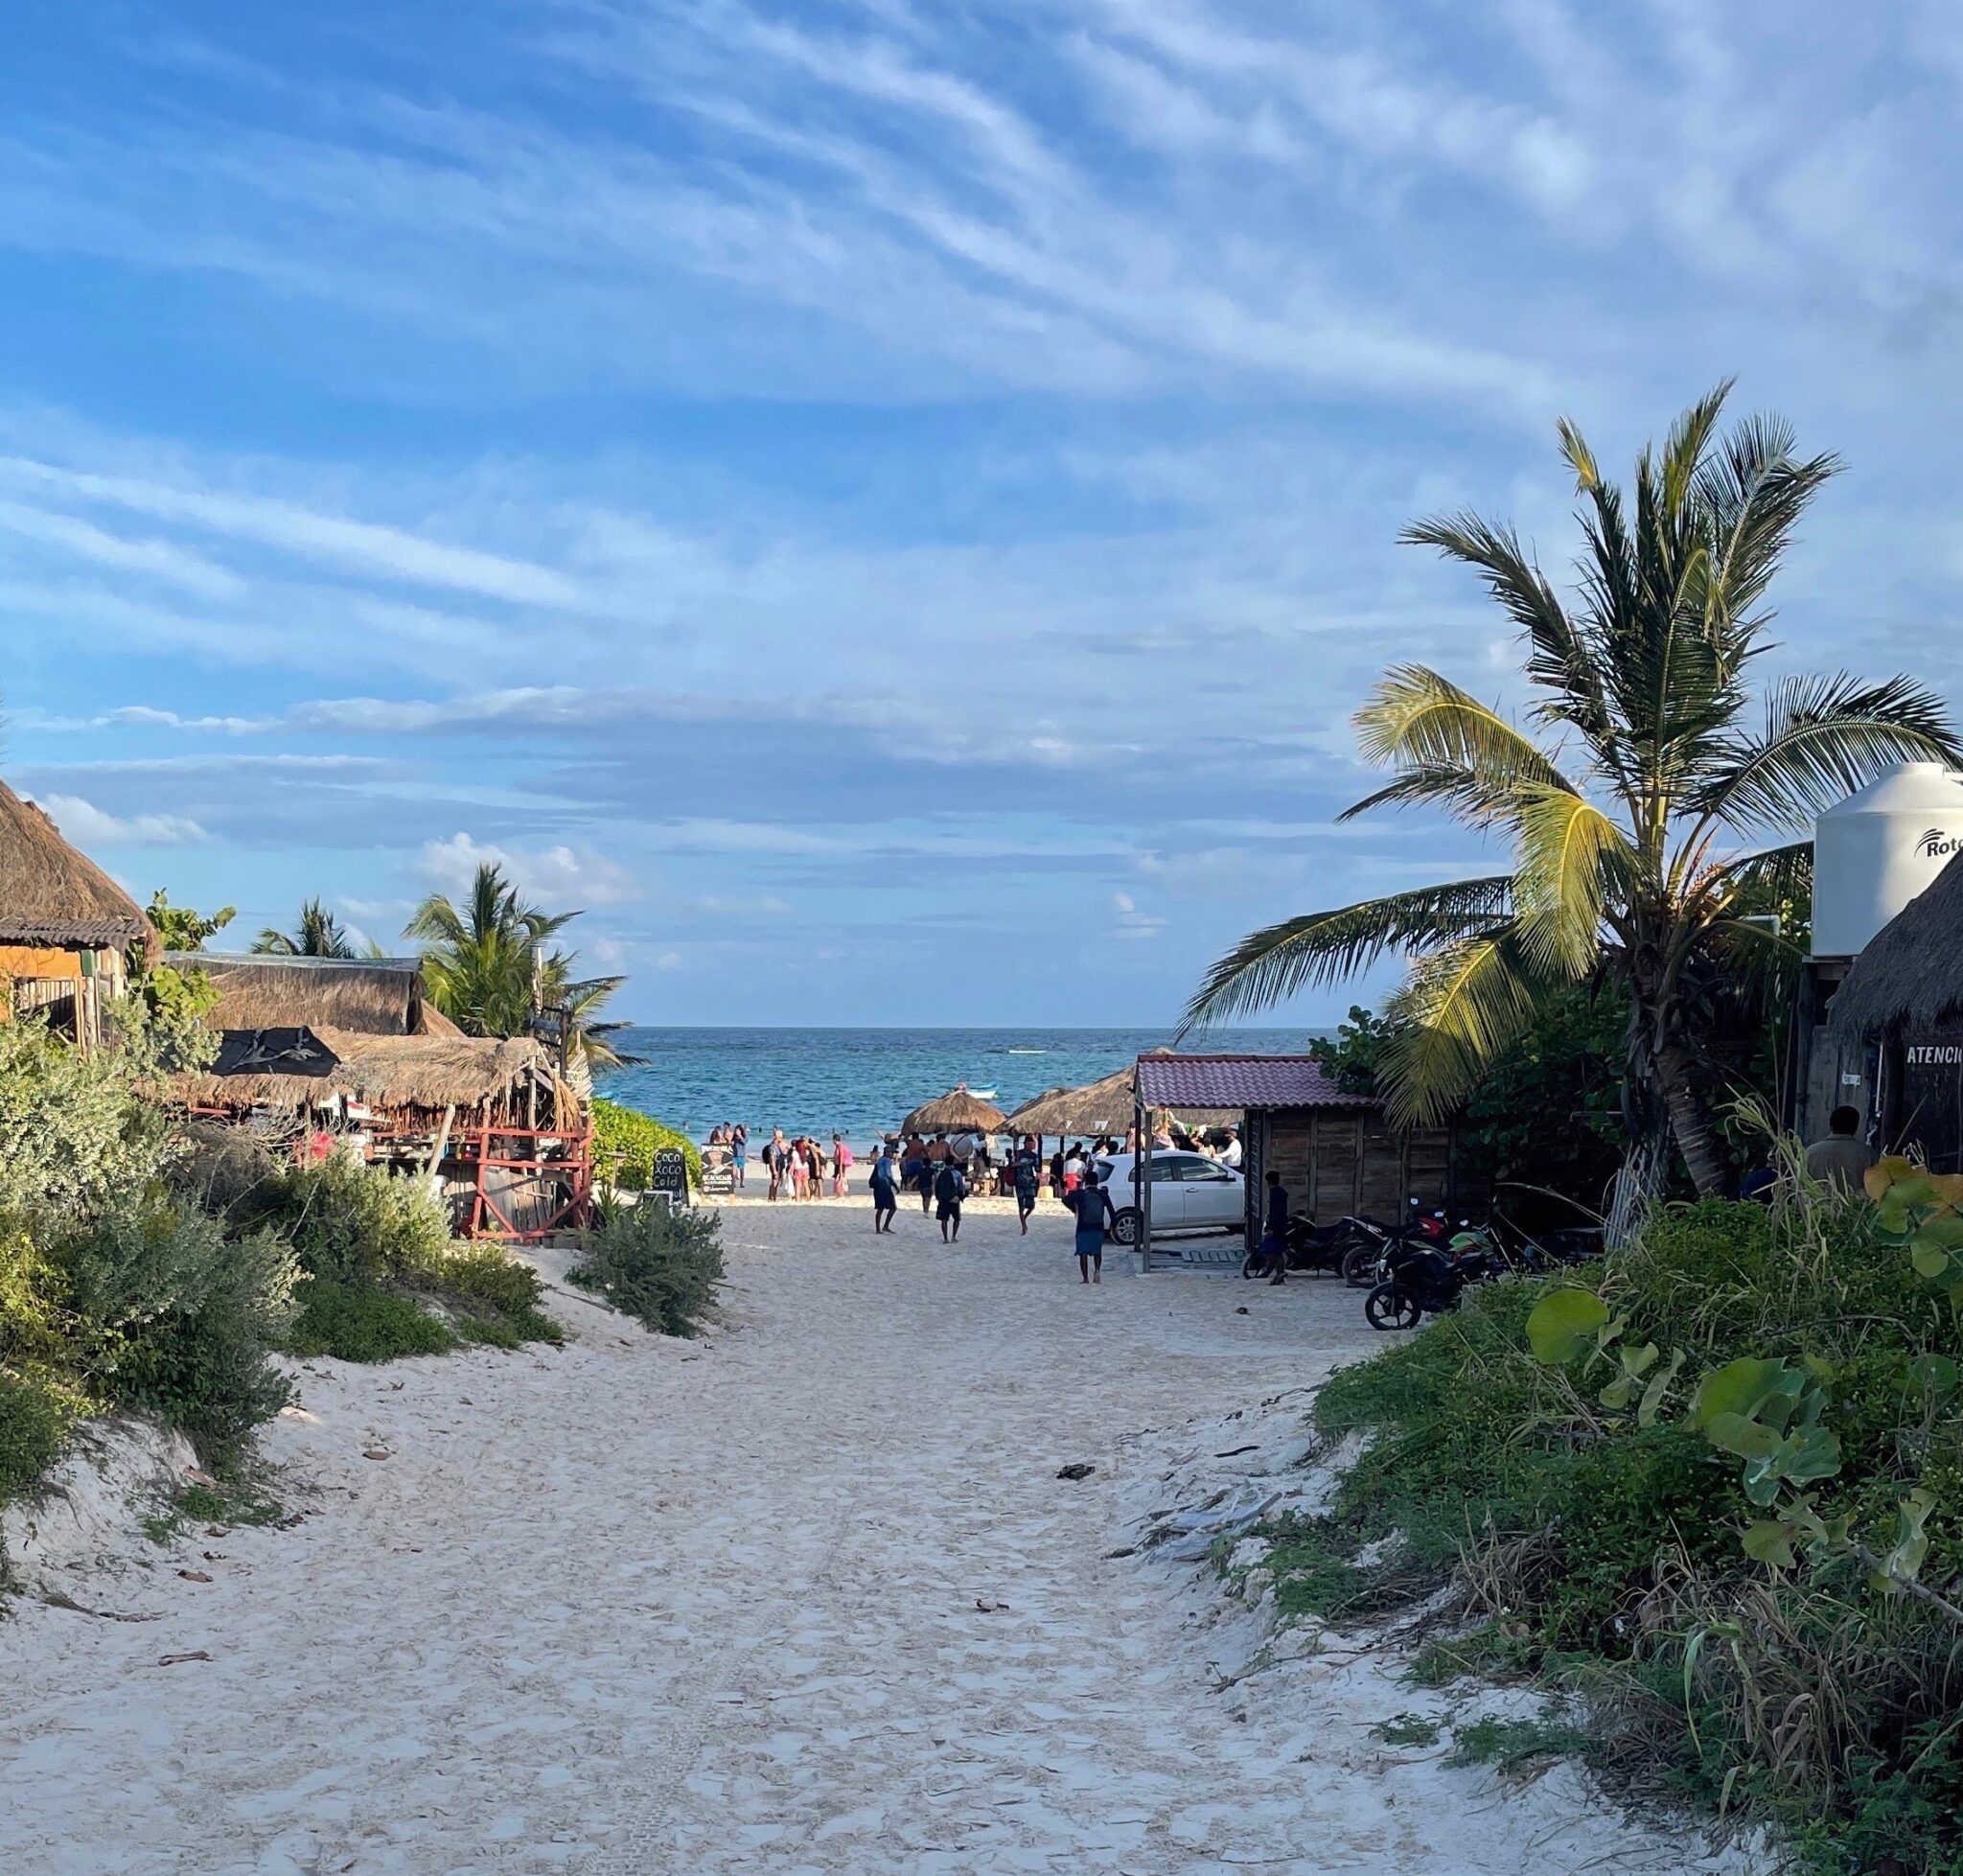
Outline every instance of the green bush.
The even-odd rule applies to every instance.
[[[0,1504],[32,1490],[61,1455],[78,1405],[77,1398],[47,1379],[0,1371]]]
[[[701,1150],[683,1134],[648,1116],[603,1099],[592,1101],[595,1158],[600,1176],[625,1191],[645,1191],[651,1187],[656,1153],[662,1148],[675,1148],[683,1152],[690,1189],[700,1189],[702,1174]]]
[[[1363,1613],[1395,1590],[1411,1602],[1450,1581],[1487,1624],[1456,1654],[1468,1663],[1507,1661],[1586,1697],[1600,1763],[1787,1825],[1806,1867],[1855,1872],[1892,1856],[1903,1869],[1962,1872],[1963,1628],[1923,1600],[1882,1592],[1845,1550],[1771,1572],[1745,1556],[1740,1535],[1757,1513],[1742,1493],[1739,1459],[1681,1423],[1695,1378],[1743,1356],[1788,1359],[1826,1392],[1825,1424],[1839,1443],[1839,1469],[1807,1488],[1820,1517],[1879,1539],[1911,1486],[1934,1498],[1923,1581],[1954,1601],[1963,1567],[1963,1430],[1949,1363],[1963,1355],[1957,1317],[1860,1197],[1799,1189],[1769,1207],[1711,1200],[1658,1209],[1631,1250],[1551,1285],[1522,1282],[1472,1290],[1460,1309],[1328,1381],[1314,1409],[1324,1434],[1367,1433],[1369,1445],[1320,1519],[1270,1528],[1282,1607]],[[1534,1358],[1525,1319],[1552,1286],[1597,1291],[1625,1347],[1684,1352],[1684,1378],[1651,1425],[1600,1397],[1616,1369],[1586,1351],[1561,1367]],[[1394,1538],[1389,1564],[1357,1565],[1362,1546]]]
[[[217,1218],[161,1195],[138,1208],[110,1212],[54,1244],[49,1261],[64,1281],[76,1369],[84,1383],[108,1401],[146,1412],[186,1432],[209,1459],[235,1451],[254,1426],[274,1416],[290,1397],[290,1387],[268,1355],[292,1319],[295,1268],[291,1249],[276,1233],[261,1230],[229,1239]]]
[[[286,1342],[290,1353],[303,1357],[325,1355],[355,1362],[379,1362],[412,1355],[447,1353],[458,1346],[458,1338],[447,1323],[410,1297],[399,1291],[363,1285],[345,1285],[331,1279],[314,1279],[304,1285],[302,1308]]]
[[[399,1175],[337,1155],[312,1165],[281,1169],[259,1182],[234,1209],[234,1216],[289,1233],[310,1281],[303,1285],[302,1314],[292,1351],[370,1361],[457,1347],[461,1338],[510,1347],[522,1340],[560,1340],[560,1330],[539,1308],[543,1289],[534,1271],[495,1241],[452,1239],[447,1213],[421,1178]],[[455,1329],[441,1322],[413,1300],[418,1295],[436,1300],[461,1319]],[[411,1315],[441,1330],[440,1342]],[[386,1296],[386,1302],[363,1303],[361,1297]]]
[[[713,1306],[715,1287],[725,1272],[719,1216],[712,1212],[672,1209],[663,1202],[619,1206],[587,1236],[580,1262],[567,1271],[568,1281],[605,1295],[614,1308],[637,1317],[651,1330],[677,1336],[694,1336]]]

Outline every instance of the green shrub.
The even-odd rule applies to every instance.
[[[1788,1359],[1825,1393],[1824,1424],[1839,1443],[1839,1468],[1807,1487],[1818,1514],[1886,1546],[1904,1493],[1918,1486],[1934,1500],[1922,1582],[1954,1601],[1963,1566],[1963,1432],[1951,1364],[1963,1354],[1956,1315],[1860,1197],[1796,1189],[1769,1207],[1708,1200],[1658,1209],[1631,1249],[1559,1281],[1598,1292],[1623,1347],[1684,1352],[1683,1378],[1649,1426],[1601,1391],[1618,1371],[1587,1350],[1559,1368],[1533,1358],[1525,1319],[1551,1285],[1522,1282],[1471,1291],[1460,1309],[1326,1383],[1314,1411],[1324,1434],[1367,1433],[1369,1445],[1319,1520],[1273,1530],[1278,1603],[1284,1608],[1360,1613],[1398,1586],[1397,1570],[1355,1563],[1362,1546],[1388,1539],[1425,1573],[1400,1583],[1407,1602],[1451,1580],[1483,1625],[1464,1641],[1434,1644],[1419,1665],[1428,1681],[1481,1669],[1526,1670],[1583,1698],[1596,1761],[1656,1791],[1659,1776],[1714,1803],[1784,1824],[1808,1869],[1963,1871],[1963,1628],[1927,1602],[1879,1589],[1862,1560],[1832,1549],[1781,1573],[1749,1561],[1739,1539],[1756,1512],[1742,1493],[1740,1460],[1681,1422],[1696,1377],[1744,1356]],[[1465,1735],[1462,1749],[1504,1762],[1575,1744],[1560,1727]]]
[[[229,1239],[218,1219],[161,1195],[136,1209],[110,1212],[55,1244],[50,1260],[64,1281],[77,1371],[87,1384],[116,1403],[140,1410],[186,1432],[208,1458],[234,1451],[256,1425],[274,1416],[290,1397],[290,1387],[268,1355],[293,1316],[295,1270],[291,1250],[277,1234],[261,1230]]]
[[[421,1178],[395,1175],[339,1153],[318,1162],[282,1168],[242,1201],[233,1215],[241,1224],[265,1224],[283,1230],[289,1238],[304,1272],[341,1285],[374,1284],[409,1276],[442,1259],[451,1245],[448,1215]]]
[[[325,1355],[355,1362],[380,1362],[405,1356],[447,1353],[458,1346],[458,1338],[449,1325],[408,1296],[397,1291],[364,1285],[348,1285],[318,1277],[303,1285],[301,1311],[288,1337],[289,1352],[300,1356]]]
[[[61,1455],[79,1401],[49,1380],[0,1371],[0,1504],[33,1490]]]
[[[539,1308],[542,1291],[536,1273],[495,1241],[452,1239],[447,1212],[420,1177],[403,1176],[337,1155],[312,1165],[281,1169],[263,1180],[234,1208],[234,1216],[289,1232],[308,1276],[294,1352],[376,1360],[457,1347],[461,1339],[513,1348],[521,1340],[560,1340],[562,1332]],[[454,1331],[413,1301],[417,1293],[435,1298],[464,1320]]]
[[[602,1098],[592,1102],[595,1160],[601,1177],[624,1191],[646,1191],[652,1184],[655,1156],[659,1149],[675,1148],[683,1152],[690,1188],[700,1189],[702,1174],[701,1150],[685,1135],[655,1119]]]
[[[569,1282],[605,1295],[613,1307],[637,1317],[653,1331],[679,1336],[694,1336],[713,1306],[715,1287],[725,1272],[718,1215],[695,1210],[674,1211],[664,1203],[647,1202],[618,1207],[587,1236],[580,1262],[566,1272]]]

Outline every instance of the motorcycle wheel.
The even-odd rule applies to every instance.
[[[1377,1265],[1381,1254],[1378,1245],[1360,1242],[1344,1253],[1340,1268],[1345,1283],[1351,1288],[1371,1288],[1377,1283]]]
[[[1416,1300],[1394,1281],[1378,1284],[1364,1299],[1364,1313],[1371,1327],[1380,1332],[1415,1328],[1421,1319],[1422,1311]]]
[[[1264,1264],[1265,1261],[1259,1251],[1248,1254],[1243,1262],[1240,1273],[1244,1280],[1253,1279],[1264,1274]]]

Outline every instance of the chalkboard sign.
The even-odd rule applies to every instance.
[[[735,1190],[735,1176],[732,1153],[728,1147],[718,1145],[703,1149],[701,1190],[704,1196],[719,1196],[731,1194]]]
[[[664,1147],[657,1150],[654,1159],[650,1192],[668,1194],[672,1204],[684,1205],[688,1202],[688,1185],[685,1157],[680,1149]]]

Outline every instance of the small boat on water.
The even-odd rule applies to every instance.
[[[998,1091],[992,1087],[983,1089],[969,1089],[969,1093],[979,1100],[993,1100],[997,1098]]]

